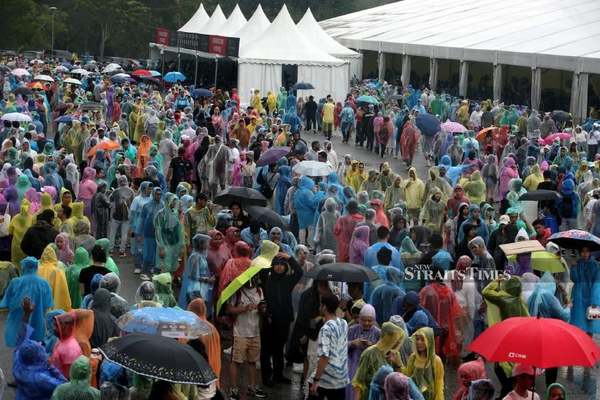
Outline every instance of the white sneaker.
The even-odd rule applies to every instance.
[[[141,269],[139,268],[135,268],[134,270],[134,274],[139,274],[141,273]]]
[[[232,347],[230,347],[225,349],[224,348],[223,353],[228,355],[231,354],[232,350]]]
[[[150,277],[149,276],[145,274],[141,274],[140,277],[141,280],[144,281],[150,281]]]
[[[304,372],[304,368],[303,364],[299,363],[294,363],[292,369],[293,372],[297,374],[301,374]]]

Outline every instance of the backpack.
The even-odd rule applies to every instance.
[[[127,203],[123,197],[119,196],[117,200],[113,214],[113,218],[116,220],[120,221],[124,221],[128,220],[129,214],[129,207]]]
[[[564,196],[560,205],[560,210],[559,210],[561,217],[566,218],[572,218],[573,216],[573,195],[568,195],[570,196]]]

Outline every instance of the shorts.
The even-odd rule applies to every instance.
[[[251,363],[255,363],[259,361],[260,355],[260,336],[252,337],[244,337],[234,336],[232,354],[232,361],[236,363],[241,364],[245,362]]]

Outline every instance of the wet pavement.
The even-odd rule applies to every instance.
[[[566,385],[570,400],[598,399],[600,396],[595,395],[596,380],[584,377],[583,368],[575,368],[571,379],[567,379],[567,369],[563,367],[559,373],[559,382]],[[375,154],[351,145],[341,144],[340,138],[334,138],[334,149],[337,153],[338,159],[342,162],[344,154],[352,154],[354,158],[358,159],[366,163],[367,168],[378,168],[380,162],[388,161],[394,171],[406,177],[407,167],[400,161],[387,157],[383,159]],[[132,303],[140,280],[133,272],[131,258],[120,258],[115,253],[114,257],[121,270],[121,295]],[[292,372],[291,367],[287,367],[285,373],[292,381],[292,385],[279,385],[272,388],[265,388],[270,399],[301,399],[300,382],[301,375]],[[4,340],[0,340],[0,367],[4,372],[9,382],[14,382],[12,375],[12,350],[5,347]],[[450,399],[457,386],[456,368],[445,367],[445,398]],[[230,383],[228,367],[229,357],[223,354],[223,366],[221,375],[222,387],[226,391]],[[427,167],[422,156],[417,156],[414,163],[419,175],[423,180],[427,179]],[[239,385],[242,399],[246,399],[244,373],[241,373]],[[4,325],[6,318],[6,312],[0,312],[0,337],[4,338]],[[537,392],[541,395],[545,389],[543,375],[537,379]],[[486,371],[498,388],[499,385],[492,368],[489,364]],[[14,388],[8,387],[4,399],[9,400],[14,399]],[[305,140],[309,143],[313,140],[323,140],[322,136],[304,135]],[[599,373],[598,367],[591,370],[590,375],[595,376]],[[223,343],[224,349],[227,345],[227,335],[224,335]],[[582,389],[584,385],[588,389],[586,394]]]

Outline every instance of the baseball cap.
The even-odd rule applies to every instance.
[[[501,215],[499,219],[499,224],[502,225],[506,225],[510,224],[510,219],[508,215]]]

